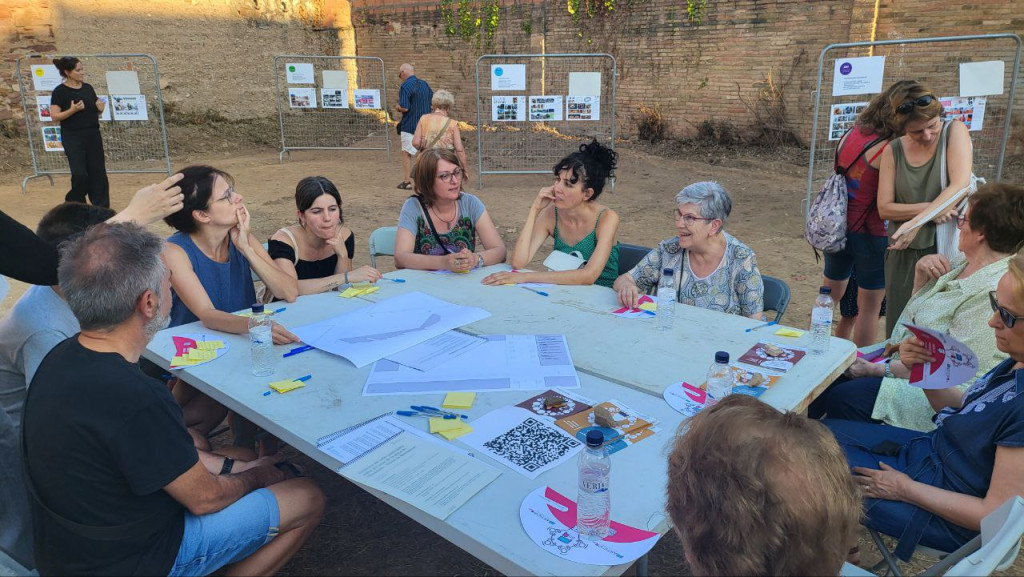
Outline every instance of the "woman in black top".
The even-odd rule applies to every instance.
[[[103,145],[99,127],[99,117],[106,105],[98,98],[92,86],[83,82],[84,74],[83,64],[78,58],[66,56],[52,61],[65,81],[51,93],[51,119],[60,122],[62,144],[70,166],[72,187],[65,197],[65,201],[85,202],[87,195],[90,202],[95,205],[109,207],[109,186],[105,168]]]
[[[380,279],[381,273],[368,265],[352,270],[351,260],[354,254],[355,242],[354,233],[346,227],[342,226],[343,220],[340,195],[334,184],[324,176],[303,178],[297,185],[295,196],[299,224],[279,229],[268,242],[268,252],[281,269],[298,278],[299,295],[321,293],[350,283],[365,282],[373,283]]]

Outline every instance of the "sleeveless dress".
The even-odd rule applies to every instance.
[[[890,336],[912,293],[915,264],[921,257],[937,253],[935,223],[924,224],[908,249],[887,251],[885,272],[888,308],[886,319],[886,338]],[[946,145],[946,132],[942,131],[932,158],[922,166],[915,167],[908,163],[900,139],[895,139],[891,143],[895,166],[895,202],[903,204],[925,203],[933,201],[942,191],[940,152]],[[899,221],[889,221],[888,234],[890,238],[903,222]]]
[[[568,245],[560,238],[558,226],[558,210],[556,206],[555,210],[554,249],[565,253],[578,252],[584,260],[589,260],[593,254],[597,244],[596,232],[601,216],[607,209],[603,209],[598,215],[594,228],[590,233],[574,245]],[[612,248],[605,266],[595,284],[611,288],[618,275],[619,245],[617,241]]]
[[[211,260],[196,245],[188,234],[177,232],[166,240],[183,248],[191,263],[194,271],[216,309],[225,312],[233,312],[249,308],[257,300],[249,264],[229,239],[229,257],[227,262],[222,263]],[[198,317],[191,312],[172,288],[172,304],[169,326],[173,327],[196,321]]]

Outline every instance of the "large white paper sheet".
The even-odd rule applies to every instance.
[[[498,470],[464,453],[437,443],[432,443],[418,436],[403,432],[362,458],[340,470],[352,480],[384,492],[402,500],[433,516],[443,520],[500,475]]]
[[[472,422],[474,431],[458,439],[476,450],[478,455],[485,454],[520,474],[533,479],[548,470],[572,459],[582,448],[583,444],[572,436],[551,422],[541,418],[525,409],[513,405],[495,410]]]
[[[419,292],[413,292],[397,296],[315,323],[291,329],[303,342],[319,349],[349,359],[356,367],[362,367],[455,328],[489,317],[490,313],[483,309],[456,305]]]
[[[348,72],[343,70],[322,70],[322,88],[327,89],[339,89],[348,92]]]
[[[59,72],[55,66],[51,64],[45,65],[31,65],[31,70],[34,90],[38,92],[49,91],[53,90],[63,82]]]
[[[286,63],[286,79],[288,84],[311,84],[315,83],[315,76],[313,64],[307,63]]]
[[[526,90],[526,66],[523,64],[505,64],[501,65],[491,65],[491,91],[522,91]]]
[[[128,70],[130,71],[106,71],[107,92],[112,95],[139,95],[141,92],[137,71]]]
[[[960,63],[959,97],[969,97],[993,95],[1001,95],[1004,90],[1005,63],[1001,60],[993,61]]]
[[[568,78],[568,95],[601,95],[601,72],[570,72]]]
[[[885,56],[880,56],[848,58],[837,59],[835,63],[832,96],[840,96],[882,93]]]
[[[485,339],[456,331],[449,331],[438,336],[391,355],[386,359],[399,364],[420,371],[427,371],[452,362],[457,357],[483,344]]]
[[[554,388],[579,388],[580,384],[564,335],[489,335],[482,338],[484,343],[471,350],[429,370],[421,371],[384,359],[375,363],[362,392],[365,396],[432,393],[437,392],[481,392],[499,390],[532,390]]]
[[[941,389],[959,385],[967,382],[975,376],[979,368],[977,355],[965,344],[949,335],[921,327],[905,323],[903,324],[919,339],[938,361],[937,363],[916,364],[911,367],[910,384],[925,389]]]

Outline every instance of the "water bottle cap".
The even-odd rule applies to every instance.
[[[604,443],[604,435],[603,431],[596,429],[592,429],[587,432],[586,437],[586,443],[588,447],[601,447]]]
[[[264,311],[265,305],[260,303],[256,303],[251,306],[251,312],[254,314],[262,314]]]
[[[819,290],[819,294],[831,294],[831,288],[826,286],[822,286]]]
[[[715,353],[715,362],[721,364],[726,364],[730,361],[730,356],[728,352],[723,351],[719,351]]]
[[[663,275],[666,276],[674,276],[674,269],[670,268],[665,268],[663,271]]]

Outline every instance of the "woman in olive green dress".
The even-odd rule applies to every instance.
[[[892,238],[902,224],[932,209],[969,185],[972,171],[972,143],[966,126],[960,121],[950,121],[947,130],[942,117],[943,107],[936,96],[921,83],[913,82],[891,95],[891,107],[895,114],[893,121],[897,134],[903,134],[882,151],[877,204],[880,217],[889,221],[888,230],[890,241],[885,270],[887,305],[886,337],[890,335],[912,292],[916,262],[922,257],[937,252],[935,224],[945,222],[957,216],[955,208],[947,210],[932,221],[908,233]],[[944,147],[946,152],[947,187],[942,187],[940,152]]]

